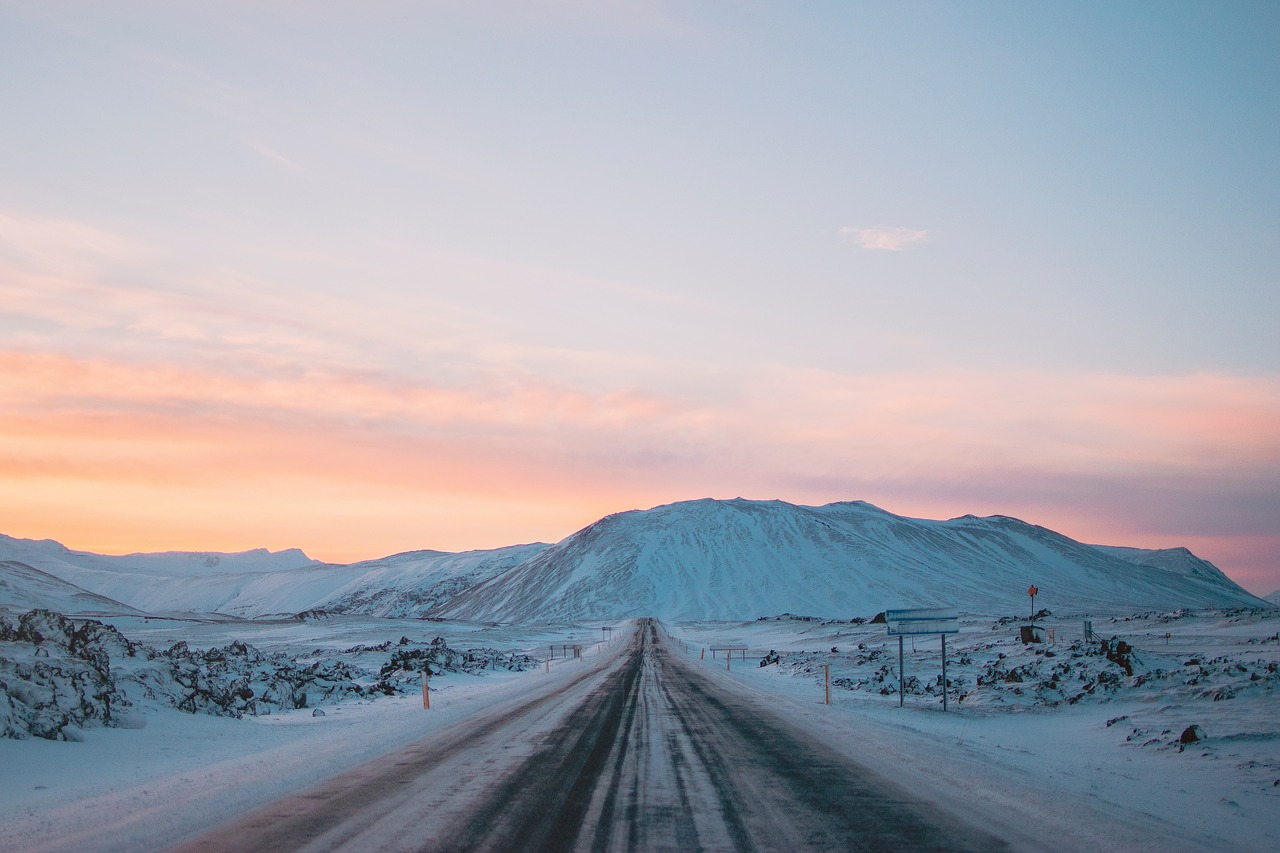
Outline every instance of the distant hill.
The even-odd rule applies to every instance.
[[[244,618],[317,610],[384,616],[425,616],[481,621],[534,622],[655,616],[671,620],[748,619],[787,612],[835,618],[867,617],[890,607],[955,606],[970,613],[1018,615],[1029,612],[1028,585],[1039,587],[1036,606],[1060,614],[1105,614],[1157,609],[1266,606],[1210,564],[1183,548],[1153,550],[1084,544],[1047,529],[1004,516],[936,521],[901,517],[859,501],[808,508],[783,502],[707,499],[609,515],[553,545],[534,544],[462,553],[415,551],[348,565],[317,564],[300,551],[225,554],[178,553],[108,557],[69,550],[55,542],[0,538],[0,557],[125,606],[149,612],[216,612]],[[22,601],[39,599],[28,582]],[[0,606],[10,593],[0,584]]]
[[[611,515],[574,534],[517,567],[454,598],[432,612],[445,618],[521,621],[622,617],[650,614],[669,619],[747,619],[785,612],[833,617],[868,616],[887,608],[948,605],[983,614],[1018,614],[1029,611],[1028,586],[1040,587],[1036,605],[1060,612],[1098,613],[1186,607],[1260,606],[1264,604],[1209,564],[1180,549],[1158,552],[1088,546],[1047,529],[1004,516],[933,521],[900,517],[859,501],[807,508],[783,502],[709,499]]]
[[[0,536],[0,559],[18,559],[48,575],[141,611],[218,613],[247,618],[320,609],[383,616],[418,616],[457,593],[512,567],[547,546],[540,544],[454,554],[436,551],[415,551],[343,566],[316,562],[297,549],[279,552],[260,550],[231,554],[184,552],[106,556],[71,550],[52,540],[33,541]],[[6,605],[5,590],[0,586],[0,605]]]
[[[21,562],[10,560],[0,560],[0,606],[18,612],[39,608],[53,609],[65,614],[85,615],[99,613],[121,614],[139,612],[116,600],[92,593]]]
[[[1280,590],[1277,590],[1263,598],[1265,600],[1279,607],[1280,607]]]

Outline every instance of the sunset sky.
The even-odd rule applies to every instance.
[[[861,499],[909,517],[1009,514],[1091,543],[1190,548],[1258,595],[1280,588],[1280,10],[1276,2],[744,2],[533,0],[171,2],[0,0],[0,532],[101,552],[301,547],[315,558],[345,562],[419,548],[458,550],[558,539],[610,512],[699,497],[774,499],[806,504]]]

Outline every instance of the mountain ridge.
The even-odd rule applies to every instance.
[[[1092,612],[1211,606],[1267,606],[1203,560],[1200,573],[1170,571],[1159,558],[1147,566],[1136,561],[1150,552],[1129,548],[1125,558],[1009,516],[964,516],[946,521],[910,519],[858,500],[808,508],[783,502],[703,499],[608,515],[502,575],[474,587],[432,612],[439,617],[477,620],[540,621],[582,618],[622,618],[645,614],[671,619],[743,619],[783,612],[845,618],[895,607],[951,605],[982,613],[1018,612],[1027,604],[1025,590],[1034,583],[1043,589],[1042,605]]]
[[[0,560],[14,559],[79,588],[139,610],[217,612],[244,618],[319,610],[381,616],[425,616],[476,621],[526,622],[621,618],[648,615],[669,619],[747,619],[787,612],[844,619],[899,607],[952,605],[976,613],[1019,613],[1027,606],[1026,589],[1034,583],[1042,590],[1037,605],[1070,612],[1094,613],[1206,607],[1269,606],[1185,548],[1147,549],[1084,544],[1044,527],[1004,515],[959,517],[943,521],[903,517],[861,500],[806,507],[781,501],[703,499],[608,514],[555,544],[535,543],[459,553],[418,550],[350,564],[320,564],[296,549],[273,553],[260,549],[228,555],[184,551],[107,557],[69,550],[57,543],[0,537]],[[274,571],[262,563],[293,564],[306,563]]]

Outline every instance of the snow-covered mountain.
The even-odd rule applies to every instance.
[[[932,521],[900,517],[859,501],[807,508],[778,501],[720,501],[707,499],[611,515],[574,534],[509,571],[462,594],[432,612],[440,617],[477,620],[532,621],[589,618],[620,618],[648,614],[672,620],[745,619],[785,612],[834,617],[866,616],[891,607],[956,606],[969,612],[1018,614],[1029,610],[1028,586],[1039,586],[1038,608],[1089,613],[1184,607],[1265,606],[1211,565],[1180,549],[1148,551],[1089,546],[1038,526],[1003,516]]]
[[[1279,607],[1280,607],[1280,590],[1277,590],[1263,598],[1265,600]]]
[[[13,560],[0,560],[0,608],[9,608],[15,611],[23,611],[38,608],[52,609],[65,614],[130,613],[138,612],[119,601],[92,593],[24,563]]]
[[[428,616],[479,621],[526,622],[654,616],[671,620],[748,619],[787,612],[828,617],[868,616],[888,608],[949,605],[980,614],[1020,614],[1029,611],[1028,586],[1040,588],[1036,605],[1062,613],[1102,614],[1157,609],[1266,606],[1209,563],[1181,548],[1157,550],[1087,545],[1043,528],[1004,516],[933,521],[901,517],[859,501],[808,508],[783,502],[705,499],[610,515],[553,545],[536,544],[462,553],[415,551],[348,565],[317,564],[300,551],[103,556],[68,550],[55,542],[0,538],[0,561],[13,561],[94,594],[146,612],[215,612],[247,618],[319,609],[376,616]],[[6,587],[0,584],[0,605],[5,605]],[[24,591],[26,603],[40,596]]]
[[[266,573],[319,564],[299,549],[289,549],[277,552],[259,549],[236,553],[190,552],[186,551],[131,554],[120,556],[102,555],[70,549],[53,540],[36,540],[20,539],[0,534],[0,558],[17,560],[68,580],[67,574],[90,578],[95,571],[113,574],[123,573],[169,577],[200,577],[211,573],[228,574]]]
[[[460,591],[501,573],[548,546],[541,544],[513,546],[494,550],[459,553],[416,551],[353,564],[335,565],[316,562],[297,549],[272,553],[261,549],[235,554],[184,552],[106,556],[74,551],[50,540],[33,541],[0,536],[0,560],[13,560],[89,593],[107,597],[142,611],[219,613],[247,618],[320,609],[380,616],[418,616]],[[18,604],[15,581],[13,604],[5,588],[0,585],[0,605],[60,608],[53,602],[30,603],[39,596],[28,595]],[[67,612],[110,608],[86,605]]]

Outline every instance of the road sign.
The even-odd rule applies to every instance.
[[[899,636],[899,648],[900,708],[905,702],[905,666],[903,642],[904,636],[929,635],[941,634],[942,652],[942,676],[943,710],[947,710],[946,649],[946,634],[959,632],[958,613],[955,608],[918,608],[901,610],[887,610],[885,615],[889,636]]]
[[[951,607],[941,607],[939,608],[921,608],[890,610],[886,610],[886,619],[953,619],[958,618],[958,609]]]
[[[955,633],[959,633],[959,626],[958,619],[897,620],[887,619],[888,629],[888,635],[892,636],[903,635],[929,635]]]
[[[959,632],[958,613],[955,608],[919,608],[921,609],[888,610],[885,615],[889,636],[946,634]]]

